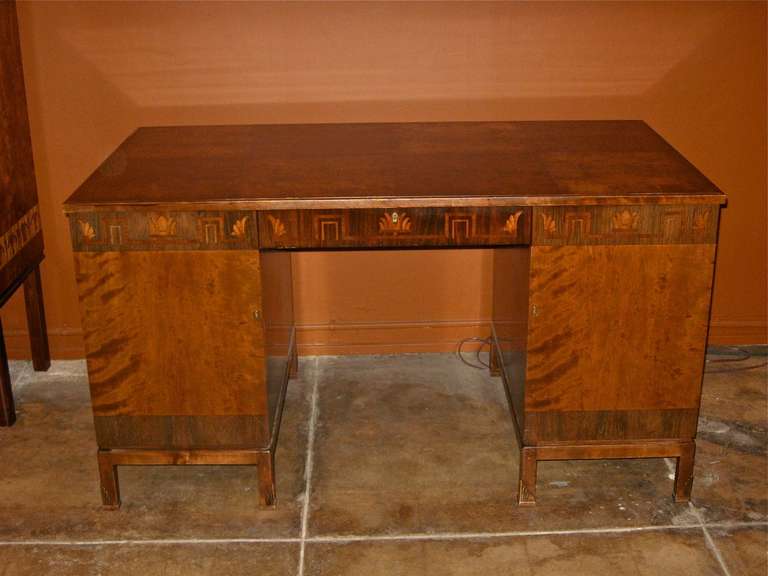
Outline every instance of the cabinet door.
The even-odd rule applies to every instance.
[[[620,440],[690,437],[695,435],[702,379],[715,251],[715,244],[666,244],[588,245],[532,246],[525,400],[525,441],[529,444],[557,441]]]
[[[260,256],[257,250],[167,251],[75,252],[75,259],[94,416],[99,445],[103,448],[133,447],[170,449],[260,447],[268,442],[267,394],[265,389],[264,340],[261,316]]]

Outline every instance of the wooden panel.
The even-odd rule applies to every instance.
[[[410,202],[410,206],[438,205],[477,205],[479,200],[493,204],[518,198],[532,204],[687,202],[721,203],[725,198],[717,188],[642,121],[557,121],[553,122],[493,122],[332,124],[237,126],[187,126],[142,128],[130,136],[83,184],[68,201],[68,208],[115,204],[194,203],[245,202],[250,209],[283,209],[303,206],[348,208],[381,206],[385,200],[391,206],[405,206],[399,199]]]
[[[525,445],[536,445],[542,443],[582,441],[590,440],[601,441],[616,439],[652,439],[693,438],[696,434],[698,415],[698,409],[645,410],[611,410],[556,412],[529,412],[525,415],[524,434]]]
[[[535,207],[533,217],[533,245],[633,244],[714,244],[717,236],[719,205],[689,206],[655,205],[629,205],[608,207],[580,206]]]
[[[266,364],[266,392],[270,427],[274,422],[276,417],[288,365],[291,360],[289,349],[293,332],[293,288],[291,254],[286,252],[264,252],[260,254],[261,262],[262,309],[263,327],[265,338],[264,347],[267,359]]]
[[[208,251],[204,252],[112,252],[75,254],[76,273],[83,316],[83,325],[93,408],[95,416],[135,415],[140,416],[207,416],[265,415],[263,334],[261,323],[253,314],[260,308],[259,253],[255,251]]]
[[[266,448],[270,440],[265,416],[258,415],[200,416],[162,416],[122,415],[104,416],[94,415],[94,421],[98,445],[102,448],[131,448],[156,450],[171,449],[222,449],[245,448]]]
[[[508,400],[519,431],[524,430],[524,396],[526,369],[526,355],[528,308],[528,272],[530,264],[530,249],[526,247],[496,248],[493,253],[493,325],[494,347]]]
[[[570,412],[698,409],[701,385],[715,246],[700,245],[638,246],[569,246],[532,248],[526,393],[525,412]],[[537,436],[528,419],[526,435]],[[590,439],[607,437],[595,428]]]
[[[233,250],[254,249],[258,247],[257,217],[253,212],[236,210],[194,211],[126,210],[122,211],[98,211],[70,215],[70,231],[73,250],[77,252],[132,251],[201,250]]]
[[[294,248],[393,247],[469,246],[527,244],[530,240],[530,209],[522,207],[408,208],[395,207],[365,210],[292,210],[259,212],[260,245],[264,248]]]

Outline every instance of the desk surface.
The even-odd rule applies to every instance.
[[[388,204],[419,206],[506,204],[543,205],[562,204],[725,203],[723,193],[653,130],[642,121],[539,121],[535,122],[478,122],[152,127],[137,129],[78,189],[66,202],[67,211],[87,210],[97,206],[182,204],[201,207],[226,204],[253,209],[364,207]]]

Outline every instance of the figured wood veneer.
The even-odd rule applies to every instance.
[[[521,449],[519,503],[535,502],[537,461],[549,459],[643,457],[675,457],[678,461],[674,495],[679,502],[689,499],[720,206],[726,197],[643,122],[503,122],[139,128],[66,201],[82,307],[104,505],[119,506],[118,464],[257,464],[261,502],[274,504],[274,455],[287,380],[297,369],[292,300],[291,250],[314,250],[484,246],[494,248],[494,272],[491,371],[502,378]]]

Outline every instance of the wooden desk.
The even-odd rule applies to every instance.
[[[678,463],[674,494],[679,502],[689,499],[720,207],[726,196],[646,125],[637,121],[233,126],[142,128],[129,137],[66,202],[75,257],[105,506],[119,506],[116,465],[222,463],[259,465],[261,502],[275,502],[273,460],[287,380],[296,369],[290,254],[291,250],[376,249],[407,247],[492,247],[495,253],[492,370],[502,377],[522,451],[519,502],[534,503],[537,460],[676,456]]]

